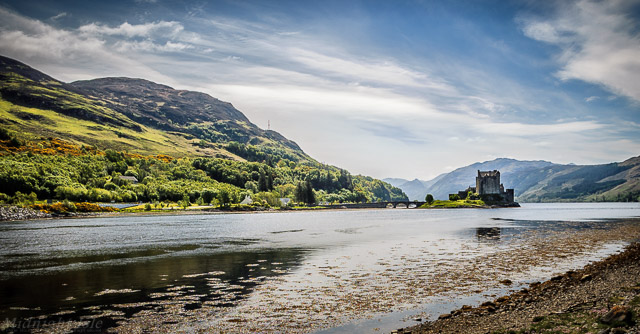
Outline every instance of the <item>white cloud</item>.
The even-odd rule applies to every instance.
[[[548,22],[540,22],[534,21],[529,23],[523,28],[525,35],[526,35],[534,39],[550,43],[558,43],[562,41],[561,37],[559,36],[558,32],[554,26]]]
[[[28,18],[0,7],[0,49],[5,56],[13,57],[46,72],[61,80],[69,80],[90,79],[99,76],[127,76],[142,77],[170,84],[176,83],[173,79],[148,66],[143,60],[133,54],[122,52],[116,47],[118,42],[110,39],[108,35],[118,34],[130,36],[148,36],[160,34],[164,31],[172,35],[183,28],[173,22],[158,22],[137,26],[126,23],[114,28],[110,28],[95,24],[86,25],[74,30],[59,29],[40,21]],[[153,48],[158,51],[172,51],[178,49],[187,49],[188,45],[178,42],[166,41]]]
[[[527,36],[540,41],[556,45],[562,49],[559,59],[563,67],[556,74],[562,80],[576,79],[605,86],[614,93],[640,101],[640,34],[637,28],[637,21],[629,14],[632,6],[640,4],[639,0],[616,0],[606,1],[580,0],[559,9],[556,17],[549,19],[523,19],[523,31]]]
[[[564,121],[537,119],[534,125],[513,116],[509,121],[501,117],[521,108],[530,114],[546,111],[540,97],[549,98],[549,93],[531,90],[515,81],[465,64],[422,62],[418,68],[392,57],[373,53],[354,54],[346,48],[304,31],[288,33],[290,27],[274,27],[243,21],[191,18],[200,29],[198,33],[189,30],[189,24],[173,21],[159,21],[141,24],[119,23],[115,25],[92,23],[73,29],[60,29],[0,8],[0,48],[5,55],[21,60],[61,80],[74,80],[105,76],[141,77],[178,88],[203,91],[223,100],[231,102],[254,122],[264,128],[269,120],[274,129],[300,144],[303,149],[319,160],[346,168],[354,172],[381,177],[394,176],[427,178],[445,166],[460,166],[491,156],[510,156],[523,159],[540,159],[580,163],[612,156],[606,149],[607,144],[621,144],[621,150],[637,148],[633,143],[623,143],[611,132],[612,124],[572,118]],[[568,34],[551,22],[532,27],[527,33],[547,42],[563,43]],[[593,154],[594,146],[604,150]]]
[[[112,36],[139,37],[150,37],[153,35],[158,35],[169,38],[175,37],[185,29],[180,23],[173,21],[161,21],[150,23],[133,25],[127,22],[125,22],[118,26],[112,27],[106,25],[94,23],[84,25],[78,28],[78,31],[83,34],[97,36],[108,35]]]

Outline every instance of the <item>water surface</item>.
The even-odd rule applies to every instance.
[[[252,328],[268,329],[286,318],[299,320],[284,327],[292,331],[333,328],[333,332],[370,331],[394,328],[419,312],[428,318],[467,299],[473,301],[492,292],[500,278],[509,277],[518,283],[539,279],[558,270],[581,265],[620,249],[628,240],[612,232],[602,239],[592,231],[611,231],[624,225],[618,219],[640,216],[639,203],[607,203],[603,204],[524,204],[522,208],[439,210],[397,209],[160,216],[143,216],[10,222],[0,223],[0,319],[16,323],[30,319],[49,319],[54,322],[101,320],[99,331],[130,326],[160,329],[198,328],[217,331]],[[546,239],[559,235],[567,246],[548,258],[543,256]],[[593,241],[593,246],[568,242],[574,234]],[[529,260],[528,253],[543,254]],[[307,323],[317,326],[298,327]]]

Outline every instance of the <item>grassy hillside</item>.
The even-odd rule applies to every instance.
[[[250,159],[267,155],[277,160],[282,156],[294,161],[314,161],[293,142],[273,131],[264,131],[248,121],[244,115],[229,104],[201,93],[175,90],[166,86],[139,79],[109,78],[67,84],[54,79],[24,64],[5,57],[0,57],[0,123],[4,128],[20,132],[33,138],[46,137],[57,137],[80,144],[124,150],[145,155],[163,153],[178,156],[209,156],[240,160]],[[229,150],[230,143],[234,152],[259,151],[265,154],[240,156]]]

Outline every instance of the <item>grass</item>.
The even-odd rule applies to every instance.
[[[420,206],[420,208],[482,208],[488,206],[481,200],[461,200],[453,201],[445,200],[447,201],[439,200],[435,200],[433,203]]]

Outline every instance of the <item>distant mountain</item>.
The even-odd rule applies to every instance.
[[[635,157],[620,163],[614,163],[599,165],[559,165],[544,167],[527,174],[522,174],[512,181],[516,189],[517,199],[524,202],[575,201],[640,201],[640,157]]]
[[[638,201],[640,194],[640,157],[635,157],[620,163],[613,163],[601,165],[586,165],[582,166],[573,164],[562,165],[544,161],[524,161],[502,158],[470,165],[439,176],[429,181],[422,181],[424,189],[422,194],[418,192],[414,181],[410,184],[405,183],[398,186],[411,198],[422,199],[428,192],[438,199],[447,199],[449,193],[455,193],[470,186],[475,186],[475,179],[478,170],[499,170],[501,174],[501,180],[506,188],[514,188],[517,200],[523,202],[584,201]]]
[[[405,179],[399,178],[385,178],[381,180],[385,182],[386,182],[396,187],[398,187],[410,181]]]
[[[406,182],[397,187],[402,189],[404,193],[408,196],[409,200],[413,200],[424,201],[425,196],[427,188],[425,186],[423,182],[415,178],[414,180]]]
[[[478,170],[499,170],[501,174],[502,183],[509,188],[513,187],[511,181],[517,179],[517,175],[536,169],[553,165],[553,163],[542,161],[521,161],[513,159],[501,158],[490,161],[480,162],[464,167],[459,168],[449,173],[439,176],[437,180],[432,180],[431,184],[426,187],[426,193],[430,193],[437,199],[448,199],[448,195],[465,189],[470,186],[475,186],[475,179]],[[520,192],[516,188],[516,197]]]
[[[386,178],[382,180],[388,183],[403,190],[410,200],[414,200],[423,201],[425,197],[428,192],[427,190],[435,183],[448,174],[445,173],[440,175],[433,179],[427,181],[423,180],[415,179],[411,181],[401,178]]]

